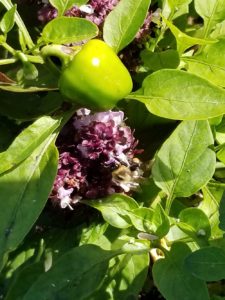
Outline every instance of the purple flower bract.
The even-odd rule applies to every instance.
[[[111,111],[92,114],[86,109],[81,109],[77,111],[76,115],[63,129],[57,141],[57,145],[59,150],[59,160],[58,171],[50,198],[55,202],[59,203],[62,208],[69,207],[72,209],[73,205],[82,198],[91,199],[102,197],[118,192],[123,192],[127,193],[138,186],[137,180],[141,175],[140,164],[134,156],[141,151],[136,149],[137,143],[130,128],[124,124],[124,115],[122,111]],[[122,173],[119,173],[120,167]]]

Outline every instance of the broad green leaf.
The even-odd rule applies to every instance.
[[[10,285],[8,291],[6,295],[5,300],[8,300],[23,299],[23,296],[33,283],[33,282],[37,280],[40,275],[44,272],[43,263],[38,262],[27,266],[23,268],[22,269],[14,278],[14,279]]]
[[[162,11],[162,15],[167,18],[174,19],[184,14],[187,14],[189,11],[189,4],[193,1],[191,0],[164,0],[163,3]]]
[[[64,44],[78,42],[85,40],[90,39],[98,35],[98,27],[93,23],[85,19],[74,17],[73,18],[67,17],[60,17],[52,20],[43,28],[41,40],[42,40],[46,43]]]
[[[178,52],[175,50],[171,49],[160,52],[152,52],[146,49],[141,52],[141,57],[144,64],[150,70],[156,71],[161,69],[166,68],[171,69],[169,68],[176,69],[178,66],[180,61]]]
[[[203,240],[207,241],[210,237],[211,233],[211,229],[209,220],[205,213],[200,209],[196,208],[187,208],[183,210],[182,210],[180,214],[179,215],[179,221],[177,224],[178,227],[188,235],[198,242],[205,241]]]
[[[131,221],[135,228],[141,231],[148,233],[152,233],[158,237],[158,238],[162,238],[163,237],[168,233],[170,226],[169,220],[162,207],[158,204],[156,208],[154,210],[146,207],[141,207],[133,210],[130,216]]]
[[[210,35],[211,38],[219,39],[220,38],[225,38],[225,20],[224,20],[221,22],[216,24],[215,27],[215,28]]]
[[[163,69],[165,70],[160,70],[148,76],[143,82],[142,88],[134,93],[127,96],[126,98],[138,100],[145,104],[148,110],[154,114],[165,118],[183,120],[197,119],[197,120],[215,117],[225,113],[225,91],[199,76],[178,70],[173,70]]]
[[[127,299],[131,298],[136,299],[138,296],[143,286],[147,276],[149,264],[149,253],[144,253],[146,254],[132,255],[128,254],[120,257],[120,261],[115,263],[115,268],[110,271],[110,277],[112,281],[110,285],[107,289],[107,291],[111,290],[115,300],[118,299]]]
[[[161,259],[156,261],[153,266],[153,278],[156,285],[159,290],[164,297],[168,300],[182,299],[189,300],[210,300],[209,295],[207,289],[206,283],[190,274],[184,267],[184,261],[187,256],[191,254],[191,251],[188,246],[182,243],[174,243],[171,248],[170,252],[166,255],[165,259]]]
[[[209,182],[202,190],[203,194],[203,201],[201,201],[198,207],[200,209],[208,216],[210,222],[211,230],[211,238],[214,239],[218,239],[222,237],[223,236],[223,232],[222,231],[219,227],[219,208],[224,189],[224,187],[219,184],[213,184],[213,182]]]
[[[188,197],[196,192],[205,185],[210,180],[214,173],[215,168],[216,158],[214,151],[209,148],[213,143],[213,136],[208,121],[183,121],[174,131],[168,139],[164,143],[159,151],[156,155],[152,171],[154,181],[170,198],[177,197]]]
[[[209,117],[209,121],[208,119],[210,126],[216,127],[214,126],[218,126],[222,121],[223,117],[223,115],[221,115],[216,117],[210,118]]]
[[[83,228],[80,239],[80,241],[79,245],[89,244],[93,244],[97,245],[106,250],[112,249],[111,248],[111,244],[108,240],[106,236],[104,234],[107,229],[109,224],[105,222],[106,223],[100,223],[92,222],[89,227],[85,228]],[[112,227],[111,227],[111,228],[115,229]]]
[[[134,38],[140,28],[144,22],[146,16],[151,2],[151,0],[121,0],[114,10],[109,14],[105,20],[103,30],[103,37],[106,43],[110,45],[116,52],[118,52],[128,45]]]
[[[121,255],[111,260],[109,269],[103,282],[98,290],[94,294],[90,296],[88,300],[96,300],[109,299],[113,300],[124,299],[136,299],[142,288],[146,278],[149,264],[149,254],[145,253],[145,254],[136,255],[124,254],[126,255]]]
[[[131,226],[131,222],[129,218],[129,212],[133,210],[134,209],[138,208],[138,205],[136,201],[132,198],[122,194],[114,194],[112,195],[102,199],[82,201],[82,203],[84,203],[95,208],[101,212],[104,219],[107,222],[111,225],[115,227],[122,228],[126,228],[130,226]]]
[[[50,2],[52,6],[56,8],[58,13],[58,17],[61,16],[69,9],[75,4],[76,0],[52,0],[48,1]]]
[[[185,258],[185,264],[184,262],[185,269],[189,272],[194,276],[205,281],[217,281],[223,279],[225,279],[225,252],[223,249],[211,246],[212,247],[206,247],[198,250],[194,252]]]
[[[95,245],[84,245],[73,249],[61,256],[49,271],[41,275],[29,288],[23,298],[23,300],[36,300],[53,299],[57,296],[58,297],[68,294],[73,297],[61,299],[74,299],[79,300],[89,296],[96,288],[100,283],[106,273],[109,260],[120,253],[117,251],[106,251]]]
[[[99,286],[106,275],[106,273],[108,266],[108,261],[102,261],[102,262],[94,266],[89,270],[88,271],[83,273],[80,277],[75,279],[75,282],[68,284],[59,291],[58,290],[57,294],[53,292],[52,295],[56,294],[53,298],[58,297],[61,299],[78,299],[76,300],[90,299],[90,296],[96,289]],[[78,258],[73,258],[76,259]]]
[[[0,177],[0,188],[1,192],[0,197],[0,258],[5,252],[12,251],[21,242],[32,226],[41,212],[45,204],[52,187],[53,182],[57,171],[57,167],[58,157],[56,148],[53,142],[56,136],[50,136],[25,160],[21,164],[11,171],[6,173]]]
[[[210,45],[205,46],[203,50],[198,54],[194,56],[190,57],[184,57],[183,60],[188,63],[188,71],[192,73],[200,76],[208,80],[218,86],[225,87],[225,56],[224,51],[225,43],[225,39],[220,39],[217,43]]]
[[[1,160],[0,169],[0,174],[12,168],[17,166],[20,162],[27,158],[49,135],[58,127],[60,123],[60,119],[55,119],[45,116],[38,119],[32,124],[23,130],[14,140],[11,144],[6,151],[0,153],[0,162]]]
[[[0,28],[2,32],[6,34],[13,28],[15,21],[15,15],[16,9],[16,5],[15,5],[7,11],[4,15],[0,22]]]
[[[208,37],[210,33],[217,23],[222,22],[225,18],[225,0],[204,0],[206,1],[198,0],[194,0],[196,12],[204,19],[204,31],[203,35],[204,37]]]
[[[174,25],[169,21],[164,18],[163,19],[163,20],[169,28],[175,37],[176,38],[177,46],[177,51],[181,54],[187,49],[195,45],[205,45],[217,42],[214,40],[209,40],[197,38],[189,36],[181,31]]]

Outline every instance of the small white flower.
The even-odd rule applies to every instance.
[[[81,5],[79,8],[81,12],[83,12],[89,14],[93,14],[94,12],[94,10],[92,6],[90,5]]]

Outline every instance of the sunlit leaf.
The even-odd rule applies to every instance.
[[[41,39],[46,43],[64,44],[78,42],[93,38],[98,35],[98,27],[93,23],[85,19],[73,17],[74,18],[66,17],[59,17],[52,20],[43,28],[42,35]]]
[[[184,266],[184,261],[187,256],[191,254],[191,251],[188,246],[183,243],[174,243],[172,246],[170,251],[165,258],[156,261],[153,266],[153,278],[155,283],[159,290],[162,294],[167,300],[182,299],[189,300],[210,300],[209,296],[205,282],[193,276]]]
[[[131,42],[134,38],[139,29],[143,24],[148,11],[149,6],[152,0],[121,0],[114,10],[108,15],[104,23],[103,32],[103,37],[107,44],[109,44],[117,53],[121,50]]]
[[[212,247],[206,247],[198,250],[186,257],[184,265],[186,270],[192,274],[194,276],[200,279],[207,281],[219,281],[217,280],[225,279],[225,252],[222,248]]]
[[[12,251],[23,239],[29,231],[41,212],[48,198],[57,170],[57,162],[58,158],[56,149],[53,142],[55,136],[50,136],[25,160],[17,167],[10,172],[0,176],[0,188],[1,192],[0,197],[0,256],[2,256],[5,252]]]
[[[213,175],[215,169],[216,157],[214,151],[209,148],[212,145],[213,141],[211,130],[207,121],[183,121],[164,143],[156,156],[152,171],[155,183],[160,187],[171,197],[179,197],[190,196],[196,192],[210,180]]]
[[[127,96],[128,99],[135,99],[145,104],[148,110],[154,114],[165,118],[181,120],[195,119],[193,120],[207,119],[221,115],[225,113],[225,91],[222,89],[212,84],[208,81],[198,76],[184,71],[168,69],[164,69],[155,72],[144,79],[142,86],[142,88],[134,93]]]

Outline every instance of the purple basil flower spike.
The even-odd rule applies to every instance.
[[[119,0],[92,0],[87,4],[79,7],[75,5],[65,13],[66,16],[75,17],[82,17],[87,19],[93,22],[97,25],[101,25],[108,14],[117,4]],[[50,5],[48,1],[43,1],[43,6],[38,12],[38,18],[42,23],[46,23],[48,22],[57,16],[57,10],[53,7]]]
[[[139,180],[142,174],[140,161],[134,156],[141,151],[136,149],[138,143],[135,139],[132,131],[124,122],[124,113],[121,111],[113,111],[101,112],[93,114],[87,109],[81,109],[76,112],[75,117],[64,127],[57,141],[57,145],[59,150],[59,158],[58,171],[50,198],[57,203],[63,208],[68,207],[72,209],[75,204],[81,199],[93,199],[103,197],[117,192],[128,193],[137,188]]]

